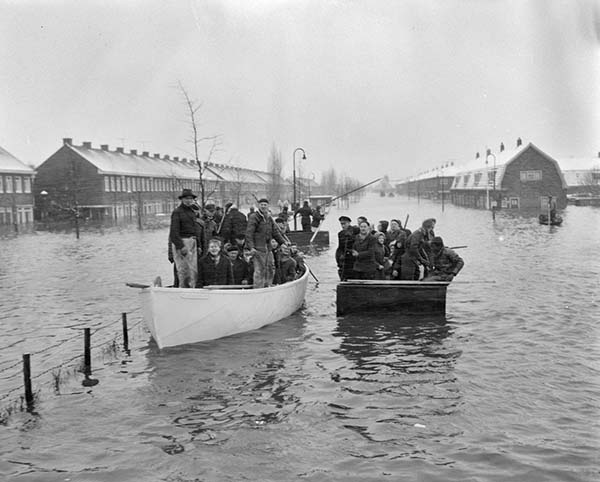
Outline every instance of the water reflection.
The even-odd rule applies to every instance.
[[[186,431],[186,436],[179,436],[179,444],[184,439],[189,443],[220,444],[228,440],[235,431],[241,428],[259,428],[265,424],[281,423],[299,404],[298,397],[289,391],[296,379],[303,376],[300,367],[290,366],[290,357],[300,341],[305,319],[300,313],[286,319],[258,330],[212,341],[159,350],[152,341],[148,356],[152,369],[150,378],[153,397],[159,409],[167,410],[174,429]],[[162,449],[173,450],[173,442]]]
[[[332,377],[341,384],[342,394],[331,407],[338,418],[345,419],[345,426],[370,441],[399,441],[407,435],[399,430],[400,426],[428,426],[433,418],[448,416],[456,411],[460,402],[460,395],[454,372],[455,365],[462,352],[452,342],[453,326],[445,317],[401,317],[396,314],[369,318],[358,316],[349,316],[339,319],[335,335],[341,338],[340,346],[335,352],[343,355],[350,362]]]

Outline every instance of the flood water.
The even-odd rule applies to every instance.
[[[14,411],[0,427],[0,480],[21,481],[320,481],[600,481],[600,258],[600,209],[568,206],[561,227],[540,226],[535,215],[499,213],[493,222],[490,212],[441,205],[425,201],[369,196],[345,212],[354,219],[363,213],[372,221],[410,216],[408,227],[414,230],[425,217],[437,217],[436,233],[450,246],[467,245],[459,251],[467,265],[448,289],[446,318],[413,318],[372,315],[335,317],[335,253],[338,211],[332,210],[323,227],[330,231],[331,248],[306,254],[319,283],[310,282],[304,308],[293,316],[259,330],[214,341],[158,350],[140,321],[137,290],[125,287],[125,281],[148,283],[157,275],[170,281],[172,269],[166,258],[167,229],[139,232],[133,229],[82,232],[81,240],[70,234],[37,233],[0,240],[0,317],[2,325],[0,360],[0,407],[6,407],[22,394],[21,355],[31,353],[34,388],[39,394],[33,413]],[[83,327],[92,327],[94,388],[83,388],[76,368],[81,358]],[[129,312],[131,354],[120,349],[121,312]]]

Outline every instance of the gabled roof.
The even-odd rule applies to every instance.
[[[32,175],[35,173],[34,169],[29,167],[19,160],[13,155],[1,147],[0,148],[0,172],[4,173],[15,174],[27,174]]]

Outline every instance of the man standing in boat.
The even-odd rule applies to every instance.
[[[343,215],[338,218],[342,229],[338,234],[338,246],[335,253],[335,257],[338,268],[338,274],[340,281],[345,281],[354,278],[353,271],[354,258],[352,254],[352,249],[358,229],[351,225],[351,218]]]
[[[197,222],[197,213],[192,206],[197,196],[193,193],[191,189],[183,189],[182,193],[179,197],[181,204],[172,212],[171,219],[169,238],[172,244],[173,257],[179,282],[179,287],[184,288],[196,288],[198,270],[198,256],[202,254],[201,241],[203,238],[203,228],[201,224]]]
[[[549,196],[548,199],[548,210],[550,217],[550,222],[555,222],[556,218],[556,214],[557,206],[556,202],[553,197],[554,196]]]
[[[431,252],[430,256],[431,262],[431,270],[428,276],[422,281],[452,281],[464,266],[464,261],[456,252],[449,248],[444,246],[443,239],[440,237],[434,237],[431,242]]]
[[[249,216],[246,234],[246,246],[250,249],[252,256],[254,270],[253,277],[253,288],[260,288],[272,285],[273,281],[275,267],[274,260],[270,245],[271,239],[275,239],[280,244],[286,244],[286,241],[279,230],[269,212],[269,201],[265,198],[261,198],[258,202],[258,210],[253,213]]]

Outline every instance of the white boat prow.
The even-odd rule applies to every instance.
[[[256,329],[282,319],[292,314],[303,305],[309,274],[308,266],[301,278],[281,285],[257,289],[230,289],[229,287],[196,289],[184,288],[167,288],[151,286],[142,289],[140,293],[143,318],[159,348],[215,339]]]

